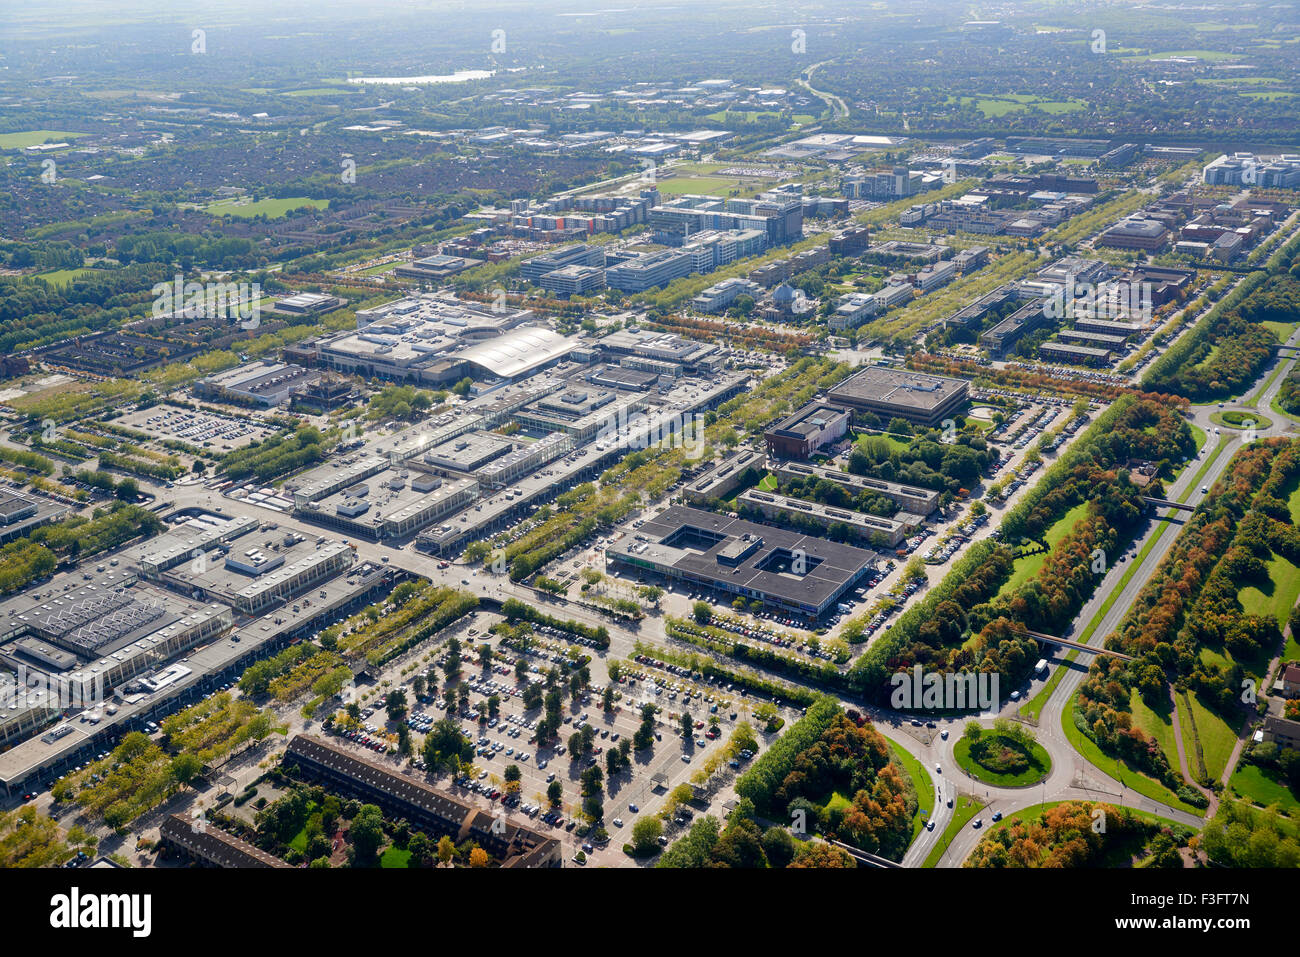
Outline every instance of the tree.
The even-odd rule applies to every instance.
[[[200,772],[202,764],[198,758],[192,754],[182,753],[172,760],[171,771],[172,776],[177,783],[183,786],[188,785]]]
[[[469,866],[472,868],[486,868],[490,861],[487,852],[480,847],[474,847],[469,854]]]
[[[383,819],[381,809],[371,803],[361,807],[353,819],[348,832],[356,859],[363,862],[368,862],[374,857],[383,839]]]
[[[445,864],[449,863],[455,856],[455,844],[449,836],[444,835],[438,842],[436,854],[440,863]]]
[[[642,816],[637,819],[633,826],[632,831],[634,851],[639,855],[649,854],[656,850],[659,838],[662,834],[662,826],[658,818],[653,816]]]
[[[129,502],[133,502],[139,497],[139,489],[138,484],[134,479],[128,478],[124,478],[117,484],[115,492],[117,498],[123,501]]]
[[[761,839],[761,844],[770,866],[774,868],[783,868],[788,866],[794,859],[796,852],[796,844],[789,832],[782,827],[772,826],[765,831]]]
[[[422,832],[418,832],[409,839],[407,849],[411,855],[410,860],[413,866],[424,867],[429,864],[433,848],[428,836]]]
[[[559,808],[562,798],[562,785],[557,779],[549,783],[547,790],[547,797],[550,804],[553,808]]]
[[[387,693],[385,701],[385,706],[389,719],[395,722],[400,720],[407,714],[407,700],[405,691],[401,689],[395,689]]]
[[[690,712],[684,712],[680,718],[681,736],[685,739],[691,739],[693,735],[693,720]]]
[[[706,624],[712,619],[712,608],[707,602],[701,601],[695,601],[692,606],[692,614],[695,621],[700,624]]]
[[[426,737],[424,747],[424,759],[430,768],[456,767],[460,764],[471,762],[474,755],[474,747],[472,741],[462,733],[458,724],[450,718],[444,718],[435,723]]]

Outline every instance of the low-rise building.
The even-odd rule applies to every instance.
[[[826,445],[837,441],[846,435],[852,418],[852,411],[849,407],[815,400],[765,431],[764,437],[769,454],[782,458],[792,458],[805,459]]]
[[[966,380],[937,376],[879,365],[869,365],[828,392],[828,399],[837,404],[847,405],[861,412],[870,412],[885,419],[899,417],[928,427],[954,415],[969,399],[969,384]]]

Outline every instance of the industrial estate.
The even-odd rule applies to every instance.
[[[1300,867],[1300,134],[1295,10],[1167,5],[1012,2],[979,19],[947,2],[831,5],[800,25],[763,4],[613,11],[541,4],[533,24],[494,7],[437,13],[389,3],[354,21],[329,5],[274,30],[234,3],[225,27],[163,6],[136,22],[83,29],[76,3],[47,23],[16,15],[0,80],[0,341],[0,865],[75,869],[1104,868],[1179,870]]]

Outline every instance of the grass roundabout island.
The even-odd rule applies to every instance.
[[[974,722],[969,723],[963,737],[955,743],[954,757],[958,765],[975,779],[984,783],[1001,787],[1027,787],[1041,782],[1051,770],[1051,760],[1046,750],[1037,742],[1029,729],[1008,721],[999,720],[992,729],[984,728]]]
[[[1252,422],[1255,429],[1260,430],[1269,429],[1272,425],[1271,420],[1252,410],[1228,410],[1213,412],[1210,417],[1215,424],[1228,428],[1239,430],[1243,430],[1249,427]]]

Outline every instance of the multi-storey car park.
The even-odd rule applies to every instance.
[[[10,795],[49,781],[103,747],[236,678],[253,661],[306,636],[390,590],[402,573],[371,562],[357,562],[353,549],[338,542],[274,530],[248,515],[228,516],[192,509],[160,537],[124,550],[92,572],[61,572],[42,587],[0,603],[0,619],[9,623],[0,643],[0,686],[20,675],[26,687],[7,699],[0,720],[0,740],[9,747],[0,755],[0,788]]]

